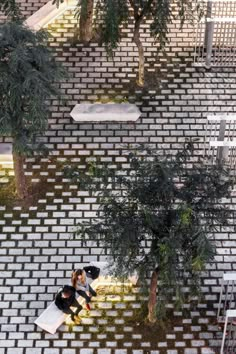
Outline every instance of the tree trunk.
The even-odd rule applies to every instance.
[[[27,197],[28,195],[27,187],[26,182],[26,178],[24,173],[24,169],[23,167],[25,159],[23,156],[16,154],[18,153],[13,152],[14,171],[15,177],[15,182],[17,194],[20,199],[23,199]]]
[[[133,38],[134,42],[137,46],[139,55],[139,67],[138,74],[137,85],[143,87],[144,85],[144,51],[143,46],[140,40],[140,32],[139,34],[140,27],[142,20],[142,18],[139,18],[139,19],[135,21],[134,31],[134,35]]]
[[[157,290],[158,271],[158,269],[155,269],[152,274],[151,278],[150,289],[148,305],[148,318],[149,322],[154,323],[156,322],[156,314],[155,310],[157,299],[157,294],[156,296]]]
[[[93,14],[94,0],[86,0],[85,4],[85,8],[81,8],[80,21],[80,40],[85,43],[89,42],[92,38],[93,32]]]

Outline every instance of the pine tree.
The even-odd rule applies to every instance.
[[[11,136],[13,140],[13,156],[16,188],[19,198],[25,198],[28,194],[23,165],[24,165],[25,157],[33,154],[33,152],[40,148],[40,144],[35,144],[35,136],[43,134],[47,128],[48,117],[49,113],[49,107],[45,102],[53,95],[58,95],[59,93],[56,83],[60,79],[64,78],[66,73],[62,66],[55,60],[55,56],[47,46],[49,35],[46,31],[33,32],[23,24],[18,6],[14,4],[13,0],[9,1],[1,0],[1,10],[3,10],[10,20],[5,23],[0,25],[0,135],[5,136]]]
[[[79,181],[81,189],[86,187],[94,192],[97,197],[100,189],[100,207],[97,218],[89,222],[82,222],[78,224],[77,237],[83,240],[96,240],[107,249],[112,261],[115,265],[115,275],[126,276],[136,270],[143,280],[146,274],[150,274],[151,278],[148,307],[148,319],[151,323],[156,321],[156,308],[159,315],[164,311],[166,303],[174,296],[176,305],[181,305],[189,295],[196,294],[200,291],[201,275],[205,268],[206,264],[214,259],[215,251],[215,245],[211,236],[219,226],[227,225],[232,216],[230,210],[220,203],[221,199],[229,197],[232,181],[227,171],[220,165],[211,166],[206,164],[201,158],[199,162],[194,162],[192,144],[190,144],[174,156],[162,156],[155,152],[146,150],[140,155],[132,153],[129,155],[130,169],[129,173],[119,170],[115,172],[107,167],[92,166],[84,176],[79,168],[66,168],[66,175]]]

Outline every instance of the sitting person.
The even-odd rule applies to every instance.
[[[76,290],[78,294],[85,298],[86,302],[86,306],[87,310],[91,310],[89,303],[91,301],[91,297],[97,295],[96,293],[89,284],[87,280],[86,274],[85,270],[81,269],[79,269],[73,271],[71,281],[72,281],[72,285]]]
[[[56,296],[55,303],[58,308],[62,311],[67,314],[70,314],[71,316],[72,321],[75,321],[75,318],[82,309],[82,307],[78,302],[75,297],[76,291],[74,287],[67,285],[60,289],[59,290]],[[71,309],[71,305],[73,307],[77,307],[77,309],[74,313]]]

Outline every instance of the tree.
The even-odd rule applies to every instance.
[[[144,53],[144,49],[140,37],[140,28],[146,19],[151,20],[150,27],[150,33],[159,43],[161,49],[163,48],[167,40],[168,28],[168,24],[171,23],[173,17],[172,12],[172,5],[176,6],[181,22],[181,28],[187,19],[193,22],[194,14],[197,14],[198,17],[202,15],[202,10],[200,2],[196,3],[191,0],[177,0],[177,2],[169,0],[98,0],[95,12],[98,18],[98,24],[102,26],[101,31],[102,40],[105,45],[108,54],[112,55],[113,50],[117,48],[121,39],[121,26],[126,23],[129,19],[134,22],[133,33],[133,40],[138,49],[139,65],[137,83],[140,86],[144,86],[144,66],[145,62]],[[77,13],[81,14],[80,19],[80,32],[86,29],[92,35],[92,30],[93,0],[82,0],[78,2]],[[65,0],[53,0],[58,6]],[[88,24],[86,27],[81,25],[87,18]],[[81,41],[83,37],[81,33]]]
[[[13,151],[14,169],[17,193],[20,198],[25,198],[28,194],[24,169],[25,156],[32,155],[34,151],[42,147],[40,144],[36,144],[34,136],[43,134],[47,128],[47,121],[49,113],[49,107],[46,103],[50,96],[59,94],[56,82],[65,77],[66,72],[61,65],[57,62],[53,53],[47,46],[49,35],[46,31],[33,32],[28,28],[23,25],[18,7],[13,0],[9,1],[2,0],[0,8],[10,17],[10,21],[0,25],[0,135],[5,136],[11,136],[13,140]]]
[[[93,34],[93,22],[94,4],[94,0],[80,0],[82,1],[78,1],[78,3],[75,14],[76,18],[79,19],[79,37],[81,41],[85,43],[89,42],[92,38]],[[64,3],[64,0],[53,0],[53,4],[56,4],[58,8],[63,1]]]
[[[151,274],[148,308],[148,319],[151,323],[156,321],[156,308],[159,315],[165,308],[166,302],[174,296],[176,305],[181,305],[187,297],[200,291],[201,275],[207,263],[213,260],[215,253],[215,247],[211,235],[221,225],[227,225],[231,216],[230,211],[220,202],[222,198],[229,198],[232,181],[227,171],[220,165],[207,165],[200,157],[198,162],[193,161],[193,144],[189,142],[186,147],[175,155],[161,156],[155,152],[146,150],[144,155],[130,154],[130,173],[120,170],[114,173],[108,168],[90,166],[89,171],[84,176],[78,167],[65,169],[66,176],[76,179],[80,182],[80,188],[88,187],[96,192],[100,189],[100,207],[97,218],[89,222],[82,222],[78,224],[77,235],[83,240],[98,240],[108,251],[115,268],[115,275],[126,276],[136,270],[142,280],[146,274]],[[186,294],[186,287],[190,290]]]

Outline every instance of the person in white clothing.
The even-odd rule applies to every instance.
[[[78,294],[85,298],[86,302],[86,306],[87,310],[91,310],[89,303],[90,303],[91,299],[92,296],[96,296],[97,295],[88,282],[85,270],[81,269],[73,270],[71,279],[72,285],[76,290]]]

